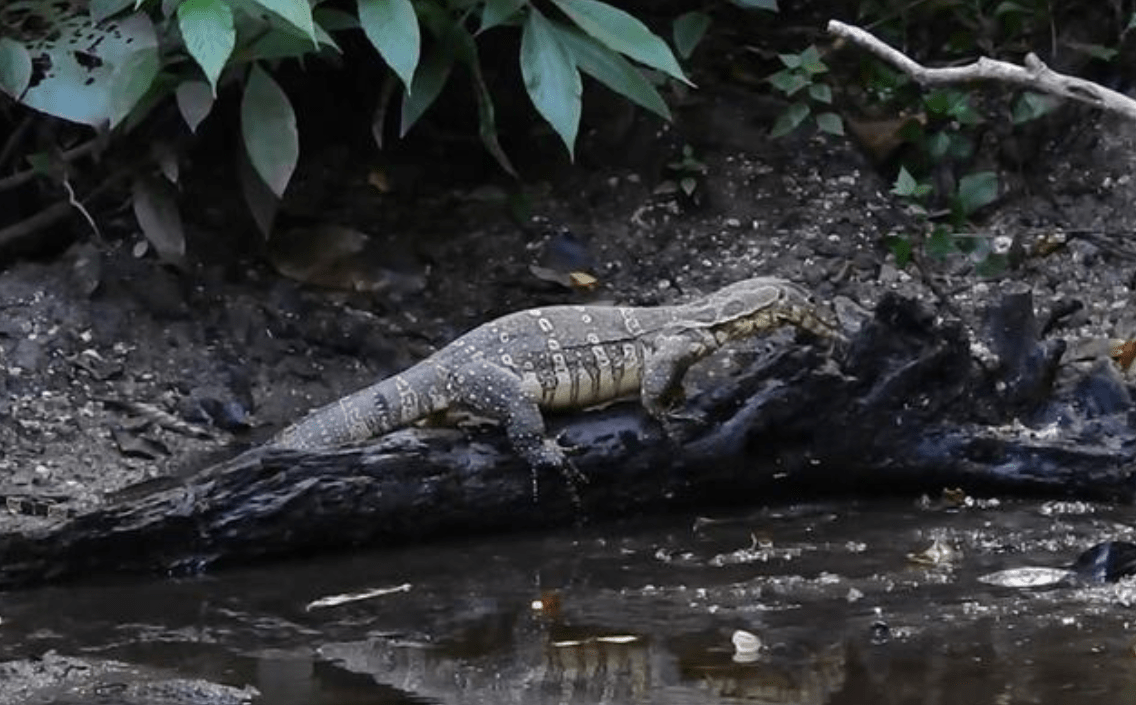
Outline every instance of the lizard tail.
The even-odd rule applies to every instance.
[[[440,375],[427,361],[315,410],[279,433],[269,444],[274,447],[297,449],[324,448],[365,440],[405,426],[434,412],[447,408],[448,404]]]

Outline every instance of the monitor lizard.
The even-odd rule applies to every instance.
[[[456,406],[501,422],[514,451],[533,468],[534,495],[537,469],[556,468],[570,481],[579,476],[559,443],[547,436],[542,411],[581,409],[637,394],[648,414],[665,424],[673,404],[682,398],[682,377],[693,364],[729,342],[790,325],[833,340],[842,336],[803,288],[779,278],[762,277],[740,281],[686,304],[652,307],[562,305],[524,310],[500,317],[471,330],[412,367],[309,413],[268,442],[269,447],[296,449],[326,448],[381,435]]]

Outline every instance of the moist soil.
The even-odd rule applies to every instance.
[[[142,481],[187,474],[261,441],[308,410],[407,367],[471,327],[512,310],[551,303],[665,304],[693,297],[743,278],[769,274],[802,283],[823,303],[850,302],[870,310],[886,291],[913,297],[944,319],[960,319],[972,333],[983,325],[983,311],[1007,290],[1031,290],[1045,335],[1068,340],[1067,364],[1101,364],[1115,345],[1136,335],[1136,248],[1128,235],[1136,229],[1136,124],[1077,108],[1064,107],[1037,128],[1029,163],[999,167],[1002,197],[976,215],[966,236],[982,248],[1006,249],[1013,265],[995,276],[982,276],[979,254],[956,252],[942,258],[923,257],[900,268],[886,241],[926,231],[923,218],[889,192],[893,176],[846,138],[805,130],[778,140],[767,133],[781,106],[763,96],[710,82],[677,108],[673,126],[633,114],[583,135],[577,162],[571,166],[551,137],[537,136],[521,182],[504,179],[476,150],[457,148],[444,160],[406,152],[391,158],[344,145],[322,145],[302,164],[274,239],[263,243],[220,159],[201,158],[190,166],[187,187],[188,264],[176,269],[147,253],[144,239],[110,217],[106,241],[82,243],[47,261],[16,261],[0,272],[0,491],[10,511],[0,514],[0,530],[34,528],[62,513],[87,509]]]

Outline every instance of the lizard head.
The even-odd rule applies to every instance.
[[[836,326],[814,302],[807,291],[794,283],[774,277],[760,277],[741,281],[723,288],[707,297],[698,317],[700,321],[708,324],[718,338],[725,340],[787,325],[795,326],[825,338],[839,337]]]

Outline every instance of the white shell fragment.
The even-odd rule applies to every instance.
[[[737,662],[747,662],[756,660],[758,654],[762,648],[762,643],[759,637],[749,632],[742,630],[737,630],[733,632],[731,640],[735,649],[733,659]]]
[[[988,574],[977,578],[981,582],[997,586],[1018,588],[1027,587],[1043,587],[1056,584],[1073,575],[1069,570],[1063,569],[1040,567],[1024,567],[1004,570]]]

